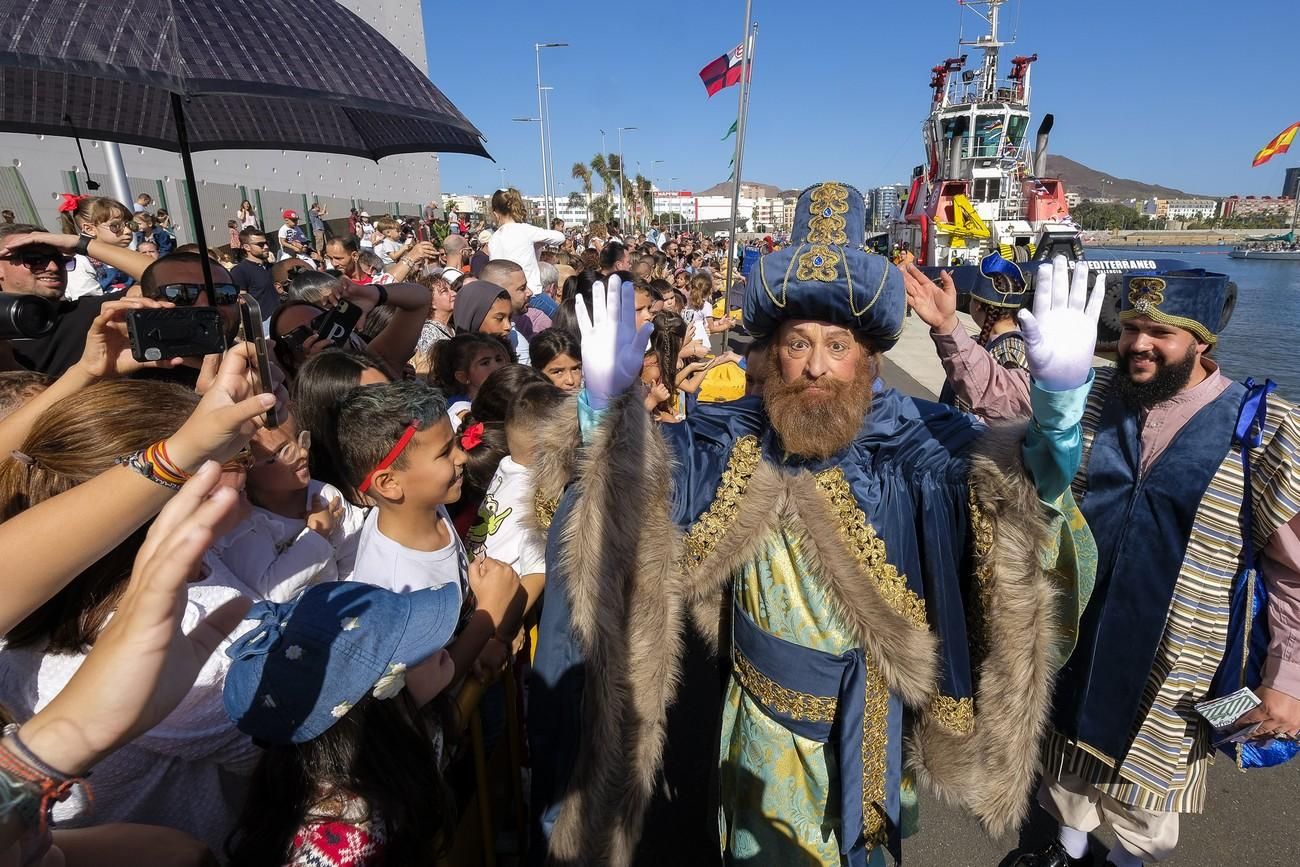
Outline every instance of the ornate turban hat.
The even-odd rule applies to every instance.
[[[798,198],[790,244],[778,251],[762,256],[747,285],[743,313],[744,327],[757,338],[769,338],[783,321],[800,319],[834,323],[860,333],[880,352],[892,347],[901,334],[906,308],[904,284],[901,272],[882,256],[864,252],[866,207],[862,194],[850,185],[825,181],[805,189]]]
[[[1229,281],[1226,275],[1198,269],[1190,269],[1152,274],[1125,275],[1120,296],[1120,321],[1127,321],[1140,317],[1185,329],[1193,333],[1199,341],[1213,345],[1224,323],[1229,293]]]

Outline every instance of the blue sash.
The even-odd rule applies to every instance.
[[[1227,644],[1225,654],[1209,691],[1209,698],[1217,698],[1232,693],[1244,686],[1254,689],[1261,684],[1263,667],[1270,641],[1268,621],[1268,596],[1265,584],[1259,578],[1253,535],[1253,493],[1249,449],[1260,446],[1267,413],[1267,396],[1277,387],[1271,379],[1257,386],[1252,378],[1244,383],[1247,393],[1240,410],[1233,441],[1240,449],[1244,480],[1244,494],[1240,517],[1243,541],[1242,568],[1233,580]],[[1241,744],[1223,743],[1217,748],[1233,758],[1241,768],[1271,767],[1288,761],[1300,751],[1300,742],[1272,739]]]
[[[773,719],[798,736],[824,744],[833,750],[839,778],[840,812],[840,851],[849,867],[865,867],[871,850],[879,841],[868,841],[864,832],[862,743],[867,668],[864,652],[857,648],[836,656],[781,639],[764,631],[736,604],[733,622],[733,658],[735,675],[751,698]],[[901,839],[897,824],[891,817],[889,803],[872,803],[886,829],[885,843],[896,861],[901,861]]]

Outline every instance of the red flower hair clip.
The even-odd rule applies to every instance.
[[[85,197],[69,193],[61,194],[61,200],[56,210],[60,213],[70,213],[74,212]]]
[[[482,442],[484,430],[484,423],[478,422],[469,426],[462,431],[460,438],[460,443],[463,450],[470,451]]]

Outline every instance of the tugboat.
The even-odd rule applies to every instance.
[[[914,254],[918,265],[933,278],[941,270],[950,272],[962,298],[986,278],[981,272],[980,261],[992,252],[1020,265],[1026,275],[1059,254],[1090,269],[1115,274],[1189,268],[1188,262],[1172,259],[1085,259],[1080,227],[1071,220],[1063,180],[1046,176],[1048,145],[1054,115],[1046,114],[1029,146],[1031,71],[1038,54],[1014,56],[1007,78],[999,78],[1000,49],[1010,45],[999,31],[999,12],[1009,0],[963,0],[963,9],[978,17],[988,30],[973,39],[960,38],[958,43],[983,52],[978,68],[967,68],[968,54],[948,58],[931,70],[932,102],[922,129],[926,162],[914,169],[901,216],[890,228],[889,243],[904,246]],[[1111,279],[1099,327],[1099,340],[1106,344],[1119,339],[1118,279]]]
[[[1083,258],[1079,228],[1071,221],[1063,181],[1046,176],[1047,147],[1054,116],[1046,115],[1030,148],[1029,130],[1032,67],[1039,55],[1015,56],[1007,79],[999,78],[1000,49],[1008,45],[999,34],[999,12],[1007,0],[975,0],[963,6],[987,23],[988,32],[972,40],[962,39],[958,44],[979,49],[984,56],[977,69],[967,69],[968,54],[950,58],[932,68],[930,113],[922,128],[926,162],[914,169],[901,223],[896,223],[890,239],[895,243],[906,242],[922,266],[949,268],[978,265],[983,257],[996,250],[1009,261],[1026,262],[1064,252],[1072,259]]]

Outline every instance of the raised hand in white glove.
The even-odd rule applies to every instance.
[[[624,284],[617,275],[610,275],[607,287],[598,282],[592,286],[593,309],[589,312],[582,296],[578,296],[575,303],[580,331],[584,381],[588,404],[594,409],[604,409],[610,401],[629,388],[639,377],[644,361],[645,351],[653,326],[649,323],[637,329],[634,289],[632,282]]]
[[[1098,273],[1090,297],[1087,285],[1089,272],[1084,262],[1077,263],[1071,280],[1068,262],[1064,256],[1056,256],[1049,266],[1041,266],[1036,273],[1033,311],[1020,310],[1019,320],[1025,340],[1027,358],[1031,375],[1040,386],[1051,391],[1065,391],[1084,384],[1088,379],[1095,351],[1097,322],[1105,293],[1104,274]]]

